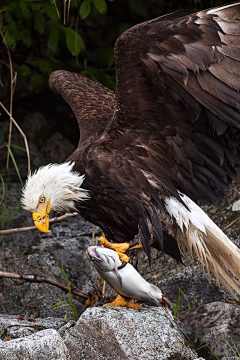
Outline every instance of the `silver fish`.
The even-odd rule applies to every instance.
[[[122,263],[119,258],[117,252],[111,249],[98,246],[90,246],[87,251],[88,257],[94,264],[97,270],[106,282],[112,287],[121,295],[124,297],[137,300],[141,302],[144,302],[154,306],[160,306],[165,308],[167,312],[171,313],[171,303],[167,300],[158,287],[146,281],[130,263]]]

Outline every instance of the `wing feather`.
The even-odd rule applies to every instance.
[[[79,147],[85,147],[95,139],[101,135],[110,121],[112,117],[114,105],[114,93],[100,84],[83,76],[62,70],[52,72],[49,81],[65,99],[71,107],[77,119],[80,132],[80,136]]]
[[[240,32],[240,3],[237,4],[169,19],[165,16],[136,26],[125,32],[117,41],[115,51],[117,82],[114,127],[117,123],[119,143],[123,142],[123,138],[128,133],[132,134],[132,142],[129,146],[130,151],[138,146],[148,153],[144,155],[136,153],[133,160],[126,150],[125,156],[129,156],[130,163],[153,175],[160,188],[172,192],[179,190],[197,200],[206,199],[216,203],[218,197],[227,193],[230,183],[236,176],[236,169],[240,163],[240,151],[237,147],[240,139]],[[157,142],[161,138],[161,147]]]

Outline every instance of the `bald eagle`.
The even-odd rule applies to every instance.
[[[221,197],[228,193],[230,184],[237,175],[236,170],[240,164],[240,2],[192,14],[175,13],[136,25],[125,32],[116,40],[115,51],[116,75],[117,80],[115,93],[88,78],[65,71],[57,71],[51,74],[50,82],[62,95],[70,105],[76,116],[80,130],[80,140],[77,149],[63,164],[52,164],[42,167],[28,177],[22,195],[22,206],[32,213],[34,223],[39,230],[49,232],[49,211],[78,211],[84,218],[101,227],[107,239],[100,239],[103,245],[117,249],[123,260],[127,249],[142,246],[149,257],[151,245],[179,261],[189,254],[200,263],[204,272],[210,281],[210,271],[234,298],[240,293],[240,251],[195,202],[206,200],[216,204]]]

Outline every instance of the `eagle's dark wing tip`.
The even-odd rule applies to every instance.
[[[55,87],[59,82],[60,81],[64,80],[67,77],[72,74],[68,71],[64,70],[57,70],[53,72],[50,75],[49,80],[50,84],[54,86]]]

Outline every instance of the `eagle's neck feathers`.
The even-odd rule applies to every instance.
[[[32,174],[30,174],[22,191],[22,196],[21,201],[23,208],[31,212],[36,210],[40,196],[44,196],[47,200],[50,199],[51,209],[58,212],[63,211],[75,210],[75,206],[76,202],[85,200],[89,198],[89,192],[81,187],[84,180],[84,175],[81,175],[73,170],[74,163],[67,162],[60,164],[50,164],[40,168]]]

